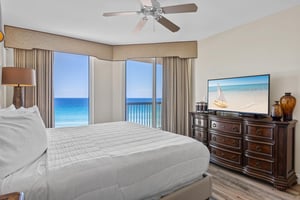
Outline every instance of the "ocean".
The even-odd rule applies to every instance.
[[[55,123],[55,127],[63,127],[78,126],[87,125],[89,122],[89,103],[88,98],[55,98],[54,101],[54,107]]]
[[[266,83],[263,83],[259,84],[252,84],[236,85],[225,85],[221,87],[222,89],[222,91],[240,91],[244,92],[249,91],[255,91],[268,90],[268,84]],[[217,86],[210,86],[209,89],[210,92],[217,92]]]
[[[55,127],[66,127],[87,125],[89,122],[89,103],[88,98],[55,98],[54,103]],[[126,115],[126,119],[129,121],[139,123],[148,126],[152,127],[152,103],[151,105],[152,99],[150,98],[126,98],[126,108],[127,110]],[[157,127],[161,127],[161,98],[157,99],[156,124]]]
[[[269,92],[268,87],[270,86],[266,83],[259,84],[255,84],[235,85],[227,85],[221,86],[222,91],[217,92],[217,87],[209,87],[208,98],[208,109],[218,110],[238,112],[245,113],[255,113],[268,114],[269,106]],[[220,107],[214,103],[216,99],[221,99],[226,103],[226,107]]]

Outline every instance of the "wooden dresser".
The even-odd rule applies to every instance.
[[[295,128],[296,120],[286,122],[278,121],[274,121],[270,118],[264,118],[260,119],[244,117],[223,116],[204,113],[190,112],[191,126],[191,136],[207,144],[211,153],[211,162],[219,165],[271,183],[279,190],[285,190],[296,183],[297,178],[294,170],[295,132]]]
[[[208,145],[208,134],[207,136],[208,128],[208,115],[203,113],[201,114],[197,112],[191,112],[190,115],[190,132],[191,132],[190,136],[202,142],[206,145]]]
[[[208,131],[208,135],[209,147],[211,154],[211,162],[225,166],[238,171],[243,171],[243,150],[242,146],[243,136],[243,128],[242,123],[243,123],[241,119],[227,118],[221,118],[213,115],[209,115]]]

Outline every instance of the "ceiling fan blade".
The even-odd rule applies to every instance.
[[[162,9],[163,13],[167,14],[172,13],[179,13],[192,12],[196,12],[198,8],[196,4],[192,3],[193,4],[186,4],[171,6],[162,7]]]
[[[175,24],[169,20],[162,16],[161,16],[157,19],[156,19],[160,24],[164,26],[168,29],[173,32],[176,32],[181,28],[179,27]]]
[[[141,31],[141,30],[144,26],[148,20],[146,17],[143,17],[138,23],[135,28],[133,32],[136,33],[140,31]]]
[[[138,14],[141,12],[139,11],[126,11],[124,12],[109,12],[103,13],[103,16],[108,17],[113,16],[117,16],[132,15]]]

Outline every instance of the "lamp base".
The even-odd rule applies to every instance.
[[[13,99],[13,103],[17,109],[18,108],[19,108],[23,106],[23,88],[19,86],[15,86],[14,89]]]

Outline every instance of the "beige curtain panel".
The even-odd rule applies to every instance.
[[[162,114],[162,129],[168,131],[184,135],[188,135],[189,127],[189,111],[191,111],[192,97],[191,91],[192,89],[192,71],[193,59],[173,57],[164,57],[163,60],[163,91]]]
[[[14,63],[16,67],[32,68],[36,70],[36,87],[24,87],[24,107],[30,107],[34,105],[37,105],[40,111],[42,117],[47,128],[48,127],[53,127],[53,89],[52,85],[53,79],[52,81],[53,69],[53,52],[48,50],[42,50],[38,49],[30,50],[18,49],[14,49]]]

